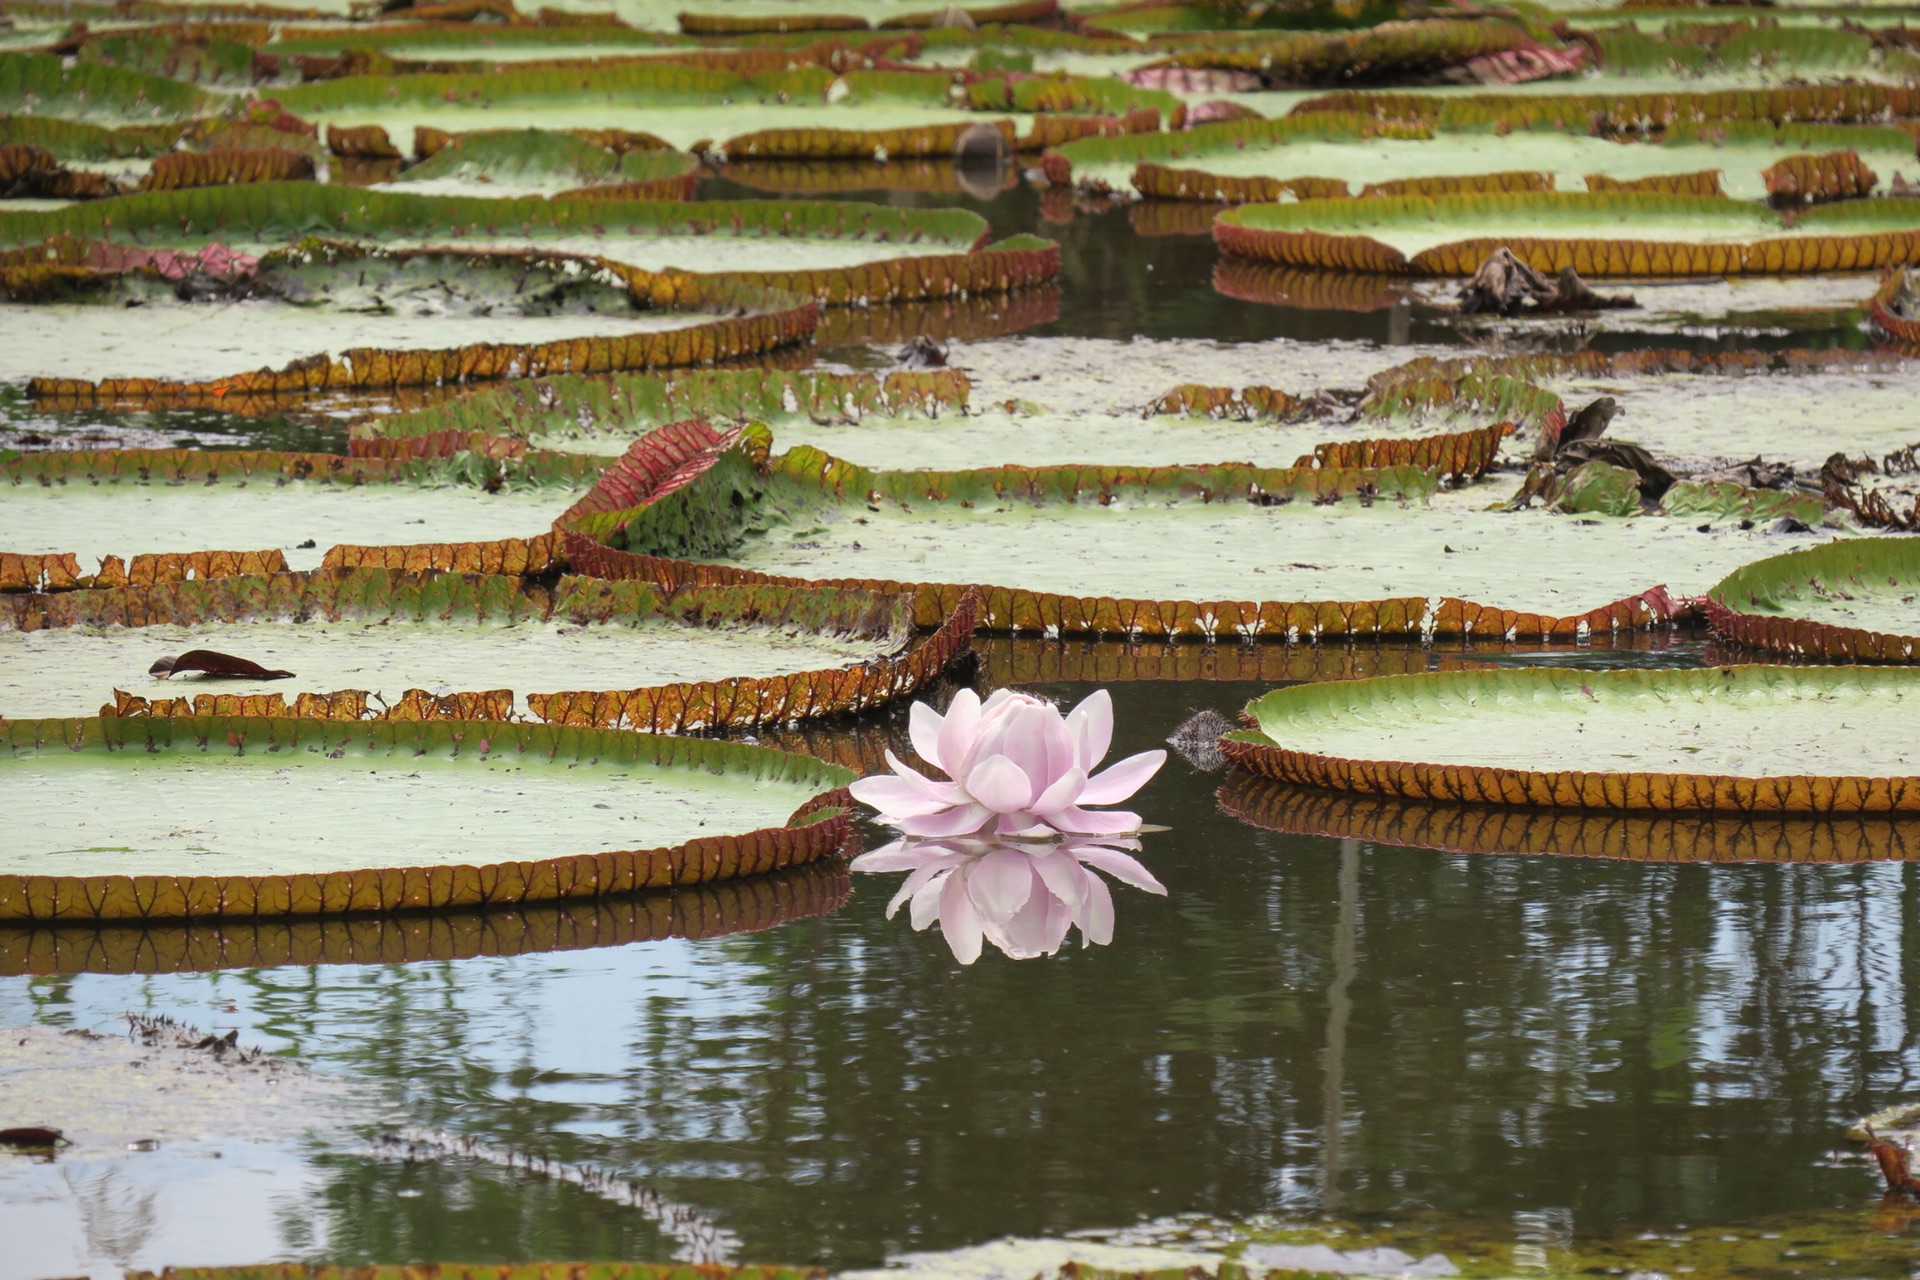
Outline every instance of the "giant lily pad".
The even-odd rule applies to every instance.
[[[1920,762],[1899,710],[1908,698],[1920,699],[1920,674],[1897,668],[1797,668],[1750,666],[1697,670],[1583,671],[1542,669],[1454,672],[1297,686],[1275,691],[1249,704],[1246,713],[1255,727],[1226,734],[1221,748],[1234,762],[1279,781],[1412,799],[1584,809],[1821,814],[1920,812]]]
[[[1882,180],[1913,163],[1913,137],[1897,129],[1835,126],[1819,130],[1773,131],[1711,143],[1698,136],[1655,143],[1607,140],[1572,134],[1533,132],[1498,136],[1484,131],[1439,133],[1420,140],[1356,134],[1347,139],[1274,138],[1263,145],[1222,144],[1215,150],[1194,146],[1199,158],[1156,173],[1144,165],[1127,175],[1110,174],[1106,165],[1086,172],[1076,166],[1076,176],[1128,180],[1145,195],[1194,199],[1274,198],[1290,187],[1304,195],[1330,185],[1355,196],[1481,191],[1667,190],[1677,194],[1696,186],[1740,200],[1761,200],[1793,183],[1792,195],[1816,199],[1859,195],[1858,165],[1865,165]],[[1777,168],[1797,158],[1810,159],[1816,146],[1821,155],[1852,155],[1852,165],[1809,166],[1806,175]],[[1271,125],[1311,123],[1320,117],[1304,115]],[[1678,181],[1695,173],[1708,175],[1699,183]],[[1816,134],[1818,141],[1800,141],[1795,132]],[[1271,184],[1272,195],[1258,195],[1260,183]]]
[[[212,248],[194,256],[61,239],[0,257],[25,262],[3,279],[16,295],[80,296],[89,303],[4,307],[37,338],[14,346],[0,376],[31,377],[30,395],[65,401],[168,400],[280,393],[328,393],[509,378],[531,373],[586,372],[693,364],[756,354],[804,339],[813,329],[816,308],[798,295],[715,278],[652,274],[596,258],[514,252],[391,251],[310,239],[260,257],[230,255],[211,268]],[[335,350],[301,349],[335,333]],[[416,347],[425,334],[460,346]],[[183,274],[199,282],[193,291],[181,288]],[[131,262],[93,266],[120,255]],[[195,300],[176,302],[176,289]]]
[[[125,450],[26,455],[0,464],[7,497],[0,505],[0,551],[24,555],[73,554],[86,566],[139,553],[280,549],[284,565],[299,569],[317,567],[336,544],[454,543],[541,536],[551,527],[558,493],[590,481],[598,469],[593,460],[563,455],[559,467],[536,459],[530,466],[465,455],[437,459],[344,458],[331,455],[173,450]]]
[[[644,438],[563,521],[570,560],[580,571],[663,581],[819,581],[916,588],[920,621],[931,626],[974,583],[988,628],[1055,633],[1315,638],[1358,634],[1524,636],[1586,633],[1647,625],[1672,612],[1660,581],[1736,560],[1759,535],[1730,534],[1703,544],[1691,526],[1657,519],[1586,524],[1542,513],[1492,514],[1462,494],[1430,499],[1437,476],[1423,469],[1020,467],[942,473],[867,471],[804,446],[767,461],[765,439],[693,426]]]
[[[92,713],[111,695],[120,714],[244,707],[247,714],[277,714],[289,703],[302,714],[340,718],[448,713],[441,706],[468,707],[485,690],[490,711],[662,732],[679,732],[858,711],[916,689],[965,649],[966,625],[934,654],[909,648],[911,599],[864,592],[776,588],[703,588],[667,597],[648,585],[563,578],[550,591],[509,578],[457,574],[420,576],[363,569],[221,579],[0,599],[0,649],[10,654],[0,686],[0,716],[37,717]],[[165,678],[147,673],[157,658],[196,650],[234,653],[293,678]],[[589,713],[602,702],[619,710],[597,717]],[[570,693],[540,693],[564,683]]]
[[[217,717],[14,720],[1,725],[0,792],[19,815],[0,863],[0,919],[42,921],[338,914],[588,898],[738,877],[810,862],[839,848],[847,816],[836,792],[853,774],[809,758],[733,743],[614,731],[474,721],[357,722]]]
[[[1469,195],[1361,200],[1305,200],[1290,204],[1257,204],[1228,209],[1215,220],[1215,239],[1227,253],[1291,265],[1444,276],[1470,276],[1491,251],[1504,246],[1536,268],[1552,273],[1570,266],[1586,277],[1666,276],[1861,270],[1908,259],[1920,242],[1920,210],[1903,200],[1863,200],[1813,209],[1790,227],[1761,206],[1729,199],[1637,194],[1546,193],[1511,195]]]
[[[305,184],[265,184],[137,195],[47,211],[0,213],[0,246],[37,244],[57,237],[130,240],[152,245],[199,245],[216,238],[236,247],[269,247],[310,235],[418,245],[518,247],[596,255],[646,272],[691,265],[811,294],[835,303],[870,303],[999,291],[1049,280],[1059,270],[1056,247],[1027,236],[974,252],[986,240],[986,220],[966,211],[893,209],[843,202],[649,202],[442,197]]]
[[[425,918],[371,918],[232,919],[0,926],[0,976],[46,976],[86,973],[157,974],[329,964],[383,965],[573,951],[676,938],[703,939],[761,930],[839,910],[851,894],[850,878],[843,865],[827,860],[777,872],[659,892],[443,913]]]
[[[1702,603],[1716,631],[1742,643],[1785,653],[1851,661],[1913,662],[1920,647],[1920,542],[1910,538],[1851,538],[1763,559],[1738,569],[1707,592]]]
[[[1359,112],[1381,120],[1459,128],[1590,130],[1605,134],[1661,131],[1675,125],[1714,126],[1747,122],[1851,124],[1873,123],[1920,114],[1920,89],[1910,84],[1878,84],[1855,82],[1756,87],[1748,83],[1731,88],[1648,90],[1637,85],[1632,92],[1563,93],[1555,85],[1546,91],[1461,94],[1342,91],[1300,102],[1292,108],[1298,114]]]
[[[870,416],[929,419],[965,409],[970,383],[958,370],[896,371],[879,378],[866,374],[743,368],[592,378],[573,375],[518,381],[474,392],[426,409],[362,420],[354,425],[354,435],[365,440],[415,440],[444,432],[473,433],[524,440],[541,449],[613,451],[660,425],[697,417],[726,422],[798,419],[853,423]]]
[[[693,157],[674,151],[620,150],[579,134],[528,129],[479,131],[455,136],[422,162],[402,172],[395,181],[420,192],[475,195],[489,188],[492,194],[591,194],[594,186],[621,187],[623,194],[644,183],[649,195],[626,198],[690,198],[698,165]]]
[[[1321,789],[1236,770],[1217,794],[1221,808],[1244,823],[1292,835],[1312,835],[1464,854],[1541,855],[1657,863],[1852,863],[1920,860],[1920,819],[1882,815],[1816,817],[1767,814],[1722,815],[1572,811],[1565,809],[1443,803]]]

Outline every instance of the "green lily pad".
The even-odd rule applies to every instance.
[[[0,550],[18,554],[77,553],[85,573],[106,556],[209,550],[283,550],[290,568],[316,568],[332,546],[470,542],[546,534],[567,487],[590,480],[594,467],[577,470],[557,488],[541,483],[508,484],[488,492],[489,478],[511,473],[515,466],[467,456],[437,461],[342,460],[324,455],[124,451],[114,455],[28,455],[0,465]]]
[[[1796,668],[1749,666],[1699,670],[1581,671],[1542,669],[1449,672],[1297,686],[1266,694],[1245,709],[1258,727],[1226,734],[1221,745],[1230,759],[1281,781],[1410,798],[1598,809],[1781,813],[1864,813],[1920,811],[1920,760],[1898,708],[1920,697],[1920,673],[1894,668]]]
[[[1708,592],[1704,604],[1716,630],[1745,643],[1792,654],[1865,661],[1911,662],[1920,650],[1920,540],[1899,537],[1845,539],[1756,561],[1733,572]]]
[[[425,160],[404,170],[395,180],[396,185],[443,194],[549,194],[596,185],[649,181],[688,176],[698,169],[697,159],[679,152],[634,151],[622,154],[575,134],[536,129],[514,130],[495,129],[463,134]]]
[[[1764,206],[1730,199],[1634,194],[1548,193],[1322,200],[1240,206],[1218,215],[1214,236],[1228,252],[1288,263],[1468,277],[1491,250],[1504,244],[1538,268],[1555,271],[1568,264],[1589,278],[1861,269],[1904,258],[1920,229],[1920,212],[1910,200],[1855,200],[1813,209],[1789,227]]]
[[[121,692],[149,699],[228,695],[371,692],[375,705],[393,705],[411,688],[437,694],[512,689],[512,712],[527,715],[530,694],[548,690],[624,691],[675,684],[769,678],[892,658],[904,649],[912,627],[907,599],[856,592],[719,591],[706,589],[668,599],[645,585],[564,578],[549,591],[504,578],[458,575],[423,581],[370,568],[300,579],[297,575],[111,589],[42,607],[34,597],[0,597],[0,717],[87,716]],[[292,679],[162,678],[148,673],[156,658],[198,649],[240,655],[270,670],[292,670]]]
[[[811,860],[839,844],[838,808],[795,812],[852,778],[851,772],[813,759],[735,743],[498,722],[350,723],[282,718],[11,720],[0,728],[9,749],[0,757],[0,795],[38,816],[16,823],[0,865],[0,901],[9,919],[301,914],[576,897],[724,878]],[[599,849],[649,851],[594,856]]]
[[[898,210],[836,202],[651,203],[429,196],[302,183],[266,184],[137,195],[42,212],[0,213],[0,245],[34,244],[62,235],[168,245],[226,244],[270,248],[310,235],[405,245],[487,244],[595,254],[647,270],[682,268],[733,271],[841,267],[878,260],[968,251],[987,228],[984,219],[962,210]]]

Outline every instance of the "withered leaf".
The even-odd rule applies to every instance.
[[[296,674],[286,670],[270,670],[248,659],[200,648],[172,657],[163,656],[150,667],[150,674],[166,679],[175,674],[197,672],[212,678],[257,679],[278,679],[291,678]]]

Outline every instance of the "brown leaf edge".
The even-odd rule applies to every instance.
[[[704,939],[769,929],[794,920],[833,914],[851,897],[851,880],[843,861],[831,859],[747,878],[640,895],[447,912],[424,918],[222,920],[142,923],[0,926],[0,976],[49,976],[84,973],[157,974],[321,964],[398,964],[577,951],[673,938]]]
[[[1553,275],[1568,267],[1589,279],[1746,274],[1791,274],[1875,269],[1920,258],[1920,232],[1910,230],[1765,238],[1744,242],[1670,242],[1582,237],[1468,237],[1434,246],[1409,257],[1388,244],[1362,234],[1297,231],[1239,225],[1230,211],[1214,219],[1214,239],[1223,254],[1299,268],[1348,270],[1384,275],[1462,278],[1471,276],[1489,254],[1504,247],[1537,270]],[[1502,197],[1435,197],[1402,201],[1409,205],[1484,199],[1492,209]],[[1444,211],[1470,228],[1473,217],[1462,207]]]
[[[1235,819],[1266,830],[1466,854],[1550,856],[1660,863],[1850,863],[1920,860],[1920,820],[1879,817],[1710,816],[1694,814],[1599,813],[1440,803],[1329,791],[1282,782],[1242,770],[1234,772],[1215,795],[1220,809]]]
[[[1356,759],[1285,748],[1251,727],[1221,737],[1221,752],[1236,766],[1273,780],[1328,790],[1436,802],[1629,812],[1678,812],[1733,816],[1758,814],[1825,815],[1920,813],[1920,777],[1864,777],[1813,775],[1756,777],[1647,771],[1595,772],[1572,770],[1532,770],[1480,765]],[[1506,670],[1381,677],[1382,682],[1510,678],[1516,673]],[[1703,673],[1733,680],[1740,673],[1778,672],[1778,666],[1734,666]],[[1640,672],[1596,674],[1595,678],[1645,675]]]
[[[275,549],[254,552],[212,551],[138,554],[127,561],[111,554],[103,559],[98,574],[83,575],[75,552],[40,555],[0,552],[0,593],[65,591],[88,587],[117,587],[129,585],[152,585],[233,576],[285,572],[287,567],[283,551]]]
[[[1770,584],[1763,580],[1777,576],[1835,581],[1871,571],[1859,559],[1874,553],[1911,556],[1915,563],[1907,570],[1920,579],[1920,544],[1906,538],[1865,538],[1841,540],[1755,561],[1733,572],[1696,601],[1715,633],[1737,643],[1777,653],[1851,662],[1912,664],[1920,647],[1920,635],[1888,633],[1772,613],[1747,612],[1738,606],[1754,603],[1755,593]]]
[[[1490,607],[1456,598],[1405,597],[1353,602],[1191,601],[1069,596],[1004,587],[870,579],[805,579],[615,550],[571,530],[564,535],[570,564],[576,571],[602,577],[648,581],[670,591],[693,585],[770,584],[913,592],[917,626],[937,626],[970,594],[977,599],[977,626],[982,631],[1040,635],[1219,640],[1276,639],[1296,643],[1372,638],[1423,640],[1442,636],[1501,640],[1576,639],[1595,634],[1641,629],[1671,621],[1681,609],[1661,587],[1580,614],[1556,617]]]
[[[806,757],[786,756],[788,767],[836,784],[805,802],[783,826],[693,840],[680,845],[487,864],[364,869],[287,875],[103,876],[0,875],[0,921],[176,920],[209,917],[290,917],[398,912],[588,899],[733,879],[812,863],[840,849],[849,835],[852,800],[844,788],[852,773]],[[357,722],[213,716],[189,718],[89,718],[0,721],[0,734],[12,753],[53,748],[160,751],[175,746],[244,751],[248,745],[298,749],[310,743],[336,749],[354,740],[424,751],[450,745],[456,754],[471,742],[482,756],[497,748],[555,756],[569,749],[584,756],[672,764],[687,760],[715,765],[729,755],[770,750],[714,740],[495,721]]]

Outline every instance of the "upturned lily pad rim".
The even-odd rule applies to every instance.
[[[1737,642],[1777,652],[1861,662],[1911,663],[1920,649],[1920,635],[1885,632],[1794,616],[1790,602],[1810,579],[1857,580],[1862,574],[1884,579],[1904,574],[1920,591],[1920,540],[1912,537],[1863,537],[1840,539],[1758,560],[1739,568],[1708,590],[1701,602],[1713,630]]]
[[[1920,775],[1732,775],[1677,772],[1526,769],[1468,763],[1440,763],[1341,756],[1288,747],[1284,741],[1287,719],[1324,715],[1336,702],[1349,706],[1362,700],[1390,705],[1396,698],[1446,691],[1464,700],[1480,692],[1522,691],[1532,697],[1581,695],[1603,704],[1610,698],[1663,693],[1711,695],[1738,682],[1841,686],[1848,682],[1902,682],[1920,692],[1920,676],[1884,667],[1790,667],[1756,664],[1698,669],[1575,671],[1542,668],[1455,671],[1298,685],[1270,692],[1248,703],[1242,717],[1251,727],[1224,734],[1219,745],[1233,763],[1266,777],[1328,789],[1423,800],[1585,810],[1735,814],[1817,814],[1920,813]],[[1460,714],[1462,733],[1471,731],[1470,715]]]
[[[676,846],[555,856],[474,866],[461,864],[272,875],[124,876],[0,875],[0,922],[194,919],[204,917],[294,917],[397,912],[587,898],[723,880],[812,862],[839,849],[849,832],[851,770],[813,757],[735,742],[634,732],[493,721],[338,721],[269,717],[209,716],[174,718],[88,717],[0,721],[0,771],[25,754],[187,750],[240,752],[247,749],[324,747],[331,751],[446,752],[457,758],[469,746],[483,759],[496,750],[544,752],[547,756],[726,772],[730,765],[762,776],[821,788],[781,826],[695,839]]]
[[[1920,860],[1920,816],[1874,814],[1843,816],[1601,812],[1429,801],[1322,789],[1236,769],[1215,794],[1220,810],[1241,822],[1269,831],[1457,854],[1613,860],[1664,864],[1783,863],[1827,865]]]

